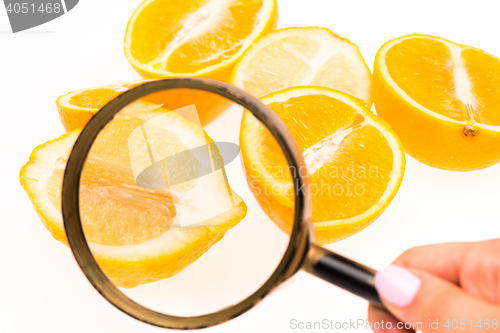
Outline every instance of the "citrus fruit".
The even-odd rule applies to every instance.
[[[235,62],[248,47],[259,37],[275,27],[277,20],[277,7],[276,0],[199,0],[195,1],[175,0],[145,0],[135,11],[131,17],[126,30],[124,45],[125,55],[132,66],[145,78],[204,77],[228,81]]]
[[[312,27],[304,28],[288,28],[271,32],[254,43],[244,54],[235,67],[231,79],[231,83],[253,94],[259,98],[272,92],[294,86],[307,85],[322,86],[345,92],[364,101],[367,106],[371,107],[371,74],[363,59],[358,47],[345,38],[341,38],[325,28]]]
[[[133,87],[152,80],[134,80],[105,86],[83,89],[65,94],[59,97],[56,101],[57,107],[61,121],[65,130],[68,131],[84,127],[96,112],[112,99],[121,93]],[[183,89],[163,91],[143,97],[143,100],[162,105],[165,109],[174,110],[187,105],[195,104],[197,107],[197,111],[201,124],[205,125],[218,116],[229,104],[227,100],[213,93]]]
[[[175,153],[203,145],[211,141],[202,129],[173,112],[168,112],[154,105],[145,113],[142,106],[117,117],[101,131],[92,148],[82,173],[80,191],[80,214],[86,238],[95,257],[103,270],[117,286],[131,287],[160,280],[175,275],[193,262],[223,237],[225,233],[246,216],[246,205],[227,185],[223,168],[202,177],[193,177],[190,181],[163,189],[159,187],[141,187],[136,184],[137,166],[151,161],[140,156],[156,156],[156,151]],[[57,240],[67,244],[61,212],[61,186],[67,158],[81,130],[75,130],[35,148],[28,163],[20,170],[20,181],[45,226]],[[139,144],[141,140],[130,141],[136,134],[147,135],[148,146]],[[217,148],[208,144],[213,162],[221,158]],[[152,127],[149,121],[161,116],[163,127]],[[186,226],[181,222],[196,219],[200,222]],[[232,204],[221,210],[221,205],[226,205],[229,197]],[[188,172],[198,172],[193,163]]]
[[[381,119],[369,111],[361,101],[345,93],[322,87],[305,86],[288,88],[265,96],[261,100],[278,114],[290,130],[303,154],[310,179],[313,209],[312,219],[316,232],[317,242],[321,245],[328,244],[348,237],[364,228],[372,222],[383,212],[397,192],[403,177],[405,161],[402,145],[389,126]],[[240,142],[243,162],[249,187],[263,209],[278,226],[286,233],[290,232],[293,219],[293,186],[285,158],[277,143],[265,127],[246,110],[242,120]]]
[[[377,53],[374,68],[374,98],[377,114],[388,122],[401,139],[407,152],[416,159],[431,166],[448,170],[464,171],[481,169],[500,162],[500,59],[482,50],[436,37],[424,35],[409,35],[392,40],[383,45]]]
[[[277,7],[276,0],[198,0],[194,1],[176,0],[146,0],[135,10],[128,23],[125,35],[124,50],[128,61],[143,78],[165,78],[198,77],[209,78],[228,82],[235,63],[242,54],[258,37],[275,28],[277,21]],[[225,98],[209,93],[190,90],[177,90],[174,97],[167,93],[168,101],[187,101],[191,104],[196,103],[202,125],[206,124],[222,112],[229,104]],[[164,104],[167,109],[175,109],[174,105]]]
[[[59,97],[56,101],[56,103],[60,118],[64,128],[67,131],[71,131],[79,128],[83,128],[96,112],[112,99],[130,88],[122,84],[115,84],[106,86],[84,89],[68,93]]]

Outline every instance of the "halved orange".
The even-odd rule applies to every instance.
[[[327,88],[302,86],[285,89],[263,97],[262,101],[278,114],[293,134],[304,156],[310,180],[313,206],[312,220],[316,231],[317,243],[324,245],[343,239],[363,229],[376,219],[390,203],[397,191],[403,178],[405,159],[402,145],[390,127],[380,118],[372,114],[360,100],[341,92]],[[284,155],[274,139],[264,126],[247,111],[243,115],[240,139],[241,151],[248,183],[252,192],[263,209],[282,230],[289,233],[293,219],[293,186]]]
[[[138,186],[136,182],[136,166],[150,161],[148,151],[155,156],[155,151],[175,153],[203,145],[211,141],[199,127],[173,112],[168,112],[153,105],[145,109],[141,107],[116,117],[99,135],[91,150],[82,174],[80,193],[80,213],[86,238],[95,257],[103,270],[117,286],[134,287],[141,284],[154,282],[177,274],[197,259],[246,216],[246,206],[239,196],[227,187],[223,168],[209,174],[166,189],[154,189]],[[61,186],[67,158],[81,130],[75,130],[35,148],[28,163],[20,170],[20,181],[45,226],[57,240],[67,244],[61,213]],[[200,213],[206,220],[184,227],[181,221],[192,220]],[[212,159],[221,158],[216,146],[208,145]],[[161,128],[148,125],[156,117],[163,117]],[[140,138],[131,141],[132,135],[146,135],[149,141]],[[142,142],[148,142],[149,146],[138,144]],[[193,167],[189,171],[196,172],[197,168]]]
[[[371,74],[357,46],[352,43],[347,39],[339,37],[327,29],[318,27],[307,27],[305,28],[288,28],[274,31],[261,38],[246,51],[235,67],[231,79],[231,83],[253,94],[259,98],[272,92],[291,87],[305,85],[322,86],[345,92],[364,101],[367,106],[371,107]]]
[[[463,171],[482,169],[500,162],[500,59],[482,50],[436,37],[424,35],[409,35],[392,40],[383,45],[377,53],[374,68],[374,97],[377,114],[386,120],[400,137],[407,152],[416,159],[424,163],[441,169]]]
[[[121,93],[133,87],[152,80],[135,80],[111,85],[84,89],[68,93],[59,97],[56,101],[57,107],[61,121],[65,130],[68,131],[84,127],[94,114],[109,101]],[[196,104],[197,111],[201,124],[205,125],[217,117],[231,102],[213,93],[183,89],[176,89],[174,90],[163,91],[146,96],[143,100],[156,104],[160,104],[166,109],[171,110],[175,110],[186,105]]]
[[[176,0],[146,0],[135,10],[127,26],[124,43],[125,55],[133,67],[145,78],[204,77],[228,81],[234,63],[255,40],[276,26],[277,18],[277,7],[276,0],[198,0],[194,1]]]
[[[56,101],[59,116],[65,130],[68,131],[84,127],[94,114],[108,102],[113,98],[130,88],[126,83],[120,83],[118,84],[84,89],[68,93],[59,97]]]

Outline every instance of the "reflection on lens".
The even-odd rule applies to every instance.
[[[192,316],[211,313],[239,302],[252,294],[267,280],[277,267],[288,245],[288,237],[278,229],[256,202],[247,184],[239,156],[239,128],[243,109],[228,100],[224,100],[228,108],[221,116],[206,127],[202,129],[199,111],[207,112],[213,100],[223,98],[217,95],[207,97],[208,105],[194,97],[195,103],[190,103],[185,90],[161,92],[154,96],[184,96],[179,100],[162,103],[149,95],[123,108],[100,133],[93,144],[80,179],[80,214],[85,235],[94,256],[109,279],[129,297],[143,306],[171,315]],[[164,104],[180,106],[175,109],[167,109]],[[214,94],[195,91],[206,96]]]

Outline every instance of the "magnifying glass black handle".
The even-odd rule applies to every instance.
[[[346,290],[367,300],[372,304],[385,309],[374,286],[374,276],[376,271],[368,267],[337,254],[317,245],[312,244],[310,249],[306,258],[306,262],[303,268],[310,273],[341,288]]]

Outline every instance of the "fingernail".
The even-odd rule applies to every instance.
[[[403,308],[409,305],[413,300],[419,291],[421,284],[421,280],[409,271],[399,266],[392,265],[376,273],[374,280],[375,286],[379,294],[383,299],[396,306]]]

